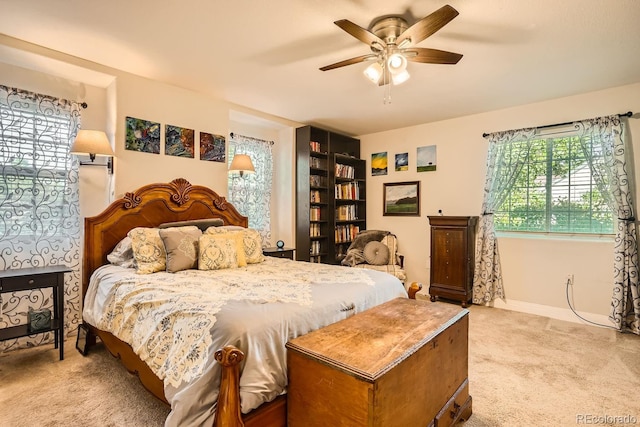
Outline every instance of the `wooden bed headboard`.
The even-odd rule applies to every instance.
[[[221,218],[225,225],[236,225],[248,227],[248,218],[240,214],[226,199],[207,187],[190,184],[186,179],[179,178],[167,183],[157,183],[144,186],[133,192],[127,192],[124,197],[112,202],[100,215],[84,218],[84,242],[82,296],[84,300],[91,274],[99,267],[108,263],[107,256],[120,241],[135,227],[156,227],[165,222],[214,218]]]

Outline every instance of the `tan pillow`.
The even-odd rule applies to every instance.
[[[241,235],[242,237],[244,252],[247,264],[253,264],[263,262],[264,258],[262,250],[262,237],[257,230],[236,226],[223,226],[221,227],[209,227],[205,232],[205,234],[215,235],[236,233]]]
[[[138,227],[129,231],[128,236],[131,238],[133,254],[137,265],[137,274],[149,274],[155,272],[166,270],[166,254],[163,242],[159,234],[159,229],[155,228],[148,228]]]
[[[183,270],[192,269],[197,268],[198,258],[198,244],[202,231],[196,226],[184,226],[182,227],[172,227],[159,230],[159,234],[163,242],[166,253],[166,271],[172,273]]]
[[[386,245],[381,242],[375,241],[371,241],[364,246],[363,255],[368,264],[373,265],[386,265],[389,260],[389,249]]]
[[[199,250],[198,269],[203,270],[214,270],[230,268],[235,268],[241,265],[240,256],[244,260],[244,253],[240,236],[234,236],[223,234],[219,235],[207,234],[203,234],[199,240]],[[246,265],[246,261],[244,261],[244,265]]]

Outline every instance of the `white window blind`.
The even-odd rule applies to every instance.
[[[574,134],[568,136],[539,138],[532,141],[530,145],[522,141],[514,141],[509,148],[510,154],[515,158],[521,155],[520,150],[529,150],[526,163],[504,201],[494,214],[495,226],[497,231],[519,231],[557,233],[612,234],[614,229],[614,218],[612,210],[596,185],[585,151],[591,152],[590,158],[602,158],[602,153],[594,152],[593,144],[589,137],[580,138]]]

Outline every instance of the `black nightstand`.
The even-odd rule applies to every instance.
[[[293,260],[294,258],[294,253],[295,249],[286,247],[282,248],[272,247],[263,248],[263,255],[268,256],[282,258],[287,258]]]
[[[0,271],[0,293],[30,290],[51,287],[53,296],[53,315],[51,321],[50,327],[31,332],[28,324],[9,327],[0,329],[0,341],[5,340],[52,331],[54,331],[55,341],[55,348],[59,348],[60,360],[64,360],[64,274],[73,271],[65,266],[50,266],[48,267],[17,269]]]

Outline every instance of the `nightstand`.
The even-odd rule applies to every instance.
[[[286,247],[282,248],[272,247],[263,248],[263,255],[268,256],[282,258],[287,258],[293,260],[294,258],[294,253],[295,249]]]
[[[43,288],[52,288],[53,310],[50,327],[39,330],[35,332],[30,332],[28,324],[9,327],[0,329],[0,341],[52,331],[54,331],[55,343],[55,348],[59,348],[60,360],[64,360],[64,274],[73,271],[65,266],[50,266],[46,267],[18,269],[0,271],[0,293],[4,293],[31,290]]]

